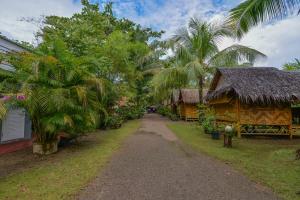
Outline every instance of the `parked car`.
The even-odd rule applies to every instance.
[[[155,106],[148,106],[147,108],[147,112],[150,113],[156,113],[157,109]]]

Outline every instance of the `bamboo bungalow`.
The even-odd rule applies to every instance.
[[[179,98],[178,102],[179,106],[179,112],[181,119],[183,119],[187,121],[196,120],[198,120],[199,116],[198,117],[199,114],[197,105],[199,102],[199,90],[197,89],[180,89],[179,94]]]
[[[215,110],[216,119],[218,124],[231,124],[235,126],[239,137],[243,134],[250,134],[255,135],[259,134],[282,135],[289,135],[291,139],[293,134],[292,127],[292,104],[300,101],[300,73],[282,71],[276,68],[264,67],[250,67],[248,68],[220,68],[216,71],[206,98],[207,103]]]

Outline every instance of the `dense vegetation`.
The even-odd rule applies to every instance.
[[[170,95],[171,91],[174,89],[179,89],[183,87],[199,87],[199,102],[203,104],[203,89],[205,85],[207,85],[215,68],[218,67],[223,67],[252,66],[255,60],[260,57],[265,57],[264,54],[254,49],[244,46],[236,44],[219,51],[218,44],[226,37],[235,37],[234,30],[229,26],[227,24],[214,22],[208,23],[195,18],[191,18],[188,24],[188,28],[183,28],[179,29],[173,38],[168,41],[168,45],[173,49],[174,55],[168,58],[168,65],[155,76],[153,82],[154,90],[158,97],[163,98]]]
[[[0,113],[3,118],[8,107],[19,106],[26,108],[30,115],[33,125],[33,131],[36,136],[36,142],[45,144],[56,140],[58,134],[62,132],[75,137],[100,127],[104,127],[119,128],[124,120],[139,118],[143,113],[147,97],[148,83],[152,75],[149,71],[157,66],[157,61],[162,52],[158,51],[160,43],[156,39],[160,37],[163,32],[155,32],[148,28],[144,28],[127,19],[117,19],[112,12],[112,4],[108,3],[102,11],[97,4],[91,4],[86,0],[82,0],[83,8],[81,12],[69,17],[49,16],[45,17],[43,27],[36,35],[40,42],[32,51],[20,53],[2,54],[0,60],[10,62],[16,69],[12,72],[1,73],[1,82],[0,89],[2,94],[7,94],[10,100],[0,106]],[[128,101],[120,108],[120,101],[122,97],[127,97]]]

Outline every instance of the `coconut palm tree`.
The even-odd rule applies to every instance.
[[[300,0],[246,0],[230,11],[230,16],[228,22],[237,29],[237,37],[241,37],[248,32],[250,28],[257,25],[262,22],[271,20],[276,19],[281,19],[293,13],[300,13]]]
[[[234,36],[232,30],[222,23],[208,23],[192,17],[189,22],[188,28],[182,28],[177,31],[176,35],[172,38],[170,42],[176,55],[172,62],[171,67],[162,70],[154,79],[153,83],[155,91],[160,94],[164,91],[169,91],[174,88],[185,85],[191,80],[198,82],[200,103],[203,103],[203,87],[204,81],[207,77],[207,72],[212,72],[215,67],[225,67],[238,66],[246,63],[250,66],[259,57],[266,57],[263,53],[245,46],[239,45],[234,45],[220,51],[218,45],[224,37]]]

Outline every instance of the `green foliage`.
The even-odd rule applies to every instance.
[[[161,36],[162,32],[153,31],[149,28],[144,28],[127,19],[118,19],[113,14],[112,4],[108,2],[103,11],[99,10],[99,5],[90,3],[86,0],[82,0],[83,10],[70,17],[46,16],[42,28],[37,35],[41,42],[33,51],[35,53],[19,53],[0,56],[0,61],[4,60],[9,62],[16,68],[15,72],[9,73],[0,73],[0,89],[2,93],[20,93],[26,96],[23,107],[28,110],[33,124],[33,131],[36,136],[36,140],[41,143],[46,143],[56,139],[59,132],[65,132],[75,137],[99,127],[108,126],[112,128],[118,128],[124,120],[140,118],[143,112],[142,108],[148,92],[147,87],[149,79],[142,71],[153,67],[152,63],[157,62],[159,57],[149,56],[155,59],[146,59],[151,52],[156,52],[156,47],[147,42]],[[117,101],[123,96],[133,97],[135,106],[129,108],[121,114],[114,111]],[[0,110],[1,117],[5,115],[5,108],[1,103]]]
[[[157,113],[158,113],[163,116],[169,116],[169,113],[171,113],[171,109],[166,106],[160,105],[157,109]]]
[[[201,121],[201,124],[205,133],[207,134],[211,134],[212,132],[216,130],[215,119],[215,118],[214,114],[212,110],[208,108],[205,108],[204,115],[204,119],[202,123]]]
[[[15,66],[15,71],[12,76],[5,79],[1,84],[10,85],[12,87],[2,87],[2,92],[7,93],[12,92],[9,88],[13,88],[13,92],[19,93],[24,94],[25,98],[21,105],[29,112],[33,126],[33,131],[36,136],[36,141],[43,144],[56,140],[58,133],[62,131],[69,133],[73,138],[88,131],[95,129],[96,125],[97,113],[102,107],[98,99],[105,93],[102,89],[103,81],[94,74],[90,73],[81,62],[83,60],[79,57],[74,57],[66,48],[65,43],[59,38],[57,38],[50,43],[42,45],[44,46],[48,45],[47,51],[40,51],[40,55],[28,53],[22,53],[8,54],[6,59]]]
[[[270,21],[276,19],[281,19],[295,12],[295,8],[299,10],[300,2],[299,0],[246,0],[231,10],[228,22],[236,31],[236,35],[240,38],[251,29],[251,27],[255,26],[262,22]]]
[[[172,120],[173,121],[178,121],[179,119],[178,115],[172,112],[170,108],[166,106],[161,105],[161,107],[160,105],[157,109],[157,113],[158,113],[163,116],[165,116]]]
[[[293,71],[300,70],[300,63],[299,59],[295,59],[295,62],[291,62],[284,64],[283,69],[287,71]]]
[[[218,45],[221,40],[226,37],[234,37],[233,29],[225,24],[212,22],[210,23],[199,20],[200,19],[191,18],[188,25],[188,28],[182,28],[178,30],[176,34],[169,43],[174,52],[174,57],[170,57],[170,62],[168,66],[161,70],[161,72],[154,77],[153,82],[154,91],[158,97],[165,98],[171,94],[172,89],[177,89],[188,86],[194,86],[198,85],[200,97],[199,96],[200,103],[202,103],[203,97],[203,87],[213,72],[216,67],[231,67],[244,66],[246,63],[251,65],[258,57],[266,57],[263,53],[245,46],[239,45],[233,45],[221,51],[218,49]]]
[[[178,115],[173,113],[169,113],[168,117],[173,121],[178,121],[179,120],[179,116]]]
[[[132,105],[126,105],[128,106],[123,106],[116,109],[116,113],[122,117],[124,121],[125,120],[128,120],[137,119],[141,118],[144,114],[145,110],[142,106]]]
[[[105,123],[106,127],[113,129],[117,129],[121,127],[123,122],[124,122],[123,117],[118,114],[115,114],[113,115],[107,117],[106,125]]]

